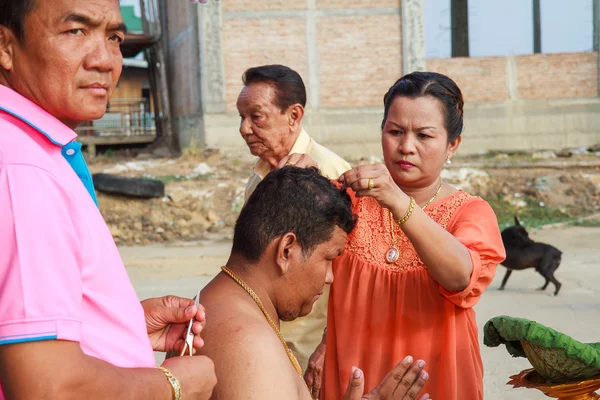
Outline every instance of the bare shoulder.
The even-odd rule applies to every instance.
[[[303,398],[301,379],[291,364],[280,341],[265,319],[257,318],[256,313],[247,311],[244,306],[234,306],[235,302],[228,304],[222,304],[210,314],[208,309],[206,315],[219,315],[209,321],[203,336],[206,344],[200,352],[214,360],[218,381],[214,392],[212,399],[257,399],[266,400]]]

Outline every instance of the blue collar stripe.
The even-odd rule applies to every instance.
[[[26,123],[30,126],[44,135],[49,141],[58,146],[63,146],[64,144],[56,141],[48,134],[43,130],[31,122],[21,116],[10,110],[5,108],[0,105],[0,110],[1,110],[17,118]]]
[[[51,340],[55,340],[57,339],[57,335],[51,335],[47,336],[29,337],[28,337],[16,339],[0,340],[0,345],[12,344],[23,343],[40,341]]]
[[[78,142],[74,141],[64,146],[61,151],[63,156],[67,161],[84,185],[97,207],[98,203],[93,184],[92,178],[82,153],[81,150],[82,144]]]
[[[84,158],[81,152],[81,143],[75,141],[65,144],[57,142],[46,132],[25,118],[8,109],[0,106],[0,110],[5,112],[15,117],[24,122],[45,136],[49,141],[55,145],[62,147],[61,153],[75,172],[82,182],[95,203],[98,207],[98,203],[95,192],[92,179]]]

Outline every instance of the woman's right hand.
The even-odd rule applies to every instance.
[[[356,197],[370,196],[376,200],[382,208],[386,208],[400,216],[404,214],[410,203],[410,199],[400,188],[395,182],[384,164],[370,164],[366,165],[361,165],[347,171],[339,177],[338,181],[346,188],[350,188],[356,193]]]
[[[423,370],[425,363],[420,360],[414,363],[411,357],[409,356],[395,366],[377,386],[374,390],[367,394],[364,394],[364,374],[360,369],[353,367],[348,387],[344,396],[343,400],[389,400],[393,399],[402,400],[416,400],[423,387],[428,379],[428,374]],[[430,399],[428,393],[418,397],[418,400],[426,400]]]
[[[162,366],[168,369],[179,382],[181,387],[183,399],[188,399],[209,400],[217,382],[213,360],[205,356],[181,356],[171,358],[165,361]]]

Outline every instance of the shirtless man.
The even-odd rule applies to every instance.
[[[211,398],[220,400],[243,399],[280,400],[312,399],[297,363],[279,332],[279,320],[290,321],[309,314],[315,302],[323,292],[325,284],[333,283],[332,262],[344,249],[347,236],[355,227],[355,217],[352,213],[350,197],[313,169],[288,166],[269,173],[249,198],[236,223],[231,255],[223,271],[202,290],[201,298],[210,322],[202,333],[206,345],[199,352],[215,360],[218,383]],[[368,394],[364,396],[364,377],[358,368],[354,369],[344,399],[416,399],[429,376],[423,370],[424,363],[407,358],[396,366],[380,384]],[[419,400],[429,399],[429,395],[422,395]]]

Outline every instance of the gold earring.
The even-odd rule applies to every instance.
[[[452,163],[451,160],[450,155],[448,155],[446,160],[446,164],[450,165]]]

